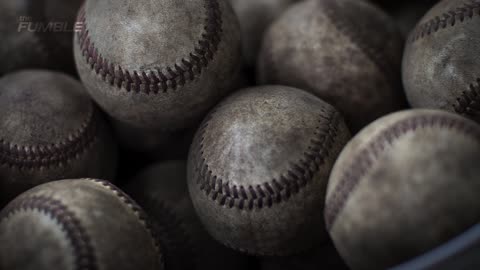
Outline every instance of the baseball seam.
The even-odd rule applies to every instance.
[[[388,59],[384,52],[384,48],[374,48],[367,43],[364,38],[359,32],[354,30],[349,26],[353,23],[349,21],[345,16],[337,16],[335,11],[335,7],[330,6],[335,4],[328,3],[330,4],[326,4],[325,13],[328,17],[331,23],[342,33],[351,40],[353,44],[357,45],[360,50],[365,56],[371,60],[381,73],[387,78],[388,84],[392,86],[393,89],[397,88],[394,83],[396,81],[395,77],[395,73],[392,69],[391,64],[384,59]]]
[[[193,52],[184,57],[178,62],[162,69],[158,68],[147,71],[127,70],[103,57],[96,47],[90,36],[86,21],[86,14],[84,5],[80,10],[78,20],[82,26],[76,37],[82,56],[92,71],[101,76],[102,80],[112,86],[134,93],[157,94],[162,91],[165,93],[170,90],[175,90],[194,80],[200,75],[213,59],[218,49],[221,40],[222,26],[222,12],[218,0],[204,0],[207,13],[204,29],[200,39],[197,43]]]
[[[194,146],[196,155],[199,155],[201,162],[196,164],[194,177],[197,184],[207,197],[214,201],[223,207],[234,208],[251,212],[254,208],[259,209],[266,207],[270,208],[274,205],[287,201],[293,196],[297,194],[311,182],[312,182],[316,174],[325,163],[330,154],[330,150],[335,143],[337,136],[341,118],[340,114],[333,109],[329,109],[326,116],[321,115],[319,121],[320,125],[317,128],[304,155],[297,163],[293,163],[290,169],[280,176],[279,179],[274,179],[255,186],[236,185],[227,180],[222,179],[213,173],[210,169],[206,159],[203,155],[204,151],[204,147],[205,133],[210,120],[215,112],[212,112],[199,132],[201,138],[198,145]],[[329,124],[322,128],[324,120]]]
[[[74,132],[70,134],[62,141],[46,145],[32,145],[30,146],[14,144],[7,142],[3,139],[0,139],[0,164],[8,166],[11,168],[21,168],[34,169],[47,167],[60,166],[78,157],[91,146],[98,137],[99,124],[99,111],[92,105],[86,121],[82,123],[81,127]]]
[[[412,43],[419,40],[431,35],[439,31],[448,27],[452,27],[459,23],[463,23],[469,19],[473,19],[475,15],[480,16],[480,0],[471,0],[470,3],[466,3],[461,6],[449,11],[442,14],[422,24],[418,25],[412,33],[409,39],[409,42]]]
[[[478,78],[475,83],[472,83],[467,90],[463,91],[461,95],[457,100],[457,103],[453,105],[455,112],[464,116],[472,118],[477,117],[480,112],[480,78]]]
[[[154,228],[148,216],[144,211],[137,203],[121,190],[109,182],[105,180],[95,179],[85,179],[100,185],[109,190],[126,205],[130,208],[139,221],[145,228],[150,235],[152,239],[155,248],[159,256],[162,265],[164,265],[164,258],[162,252],[161,253],[162,248],[160,238]]]
[[[452,117],[433,115],[435,116],[418,116],[403,120],[393,125],[374,137],[366,147],[352,159],[353,161],[350,168],[344,171],[336,187],[328,201],[325,208],[325,219],[327,230],[330,230],[334,224],[339,214],[347,203],[349,195],[354,192],[359,183],[362,179],[373,166],[385,149],[387,147],[393,145],[394,141],[400,138],[407,133],[421,129],[438,127],[439,128],[447,128],[450,130],[455,130],[474,137],[480,142],[480,130],[473,124],[468,124],[468,122]]]
[[[460,23],[464,23],[472,19],[476,16],[480,16],[480,0],[471,0],[470,3],[466,3],[459,7],[458,7],[417,26],[410,35],[409,42],[413,43],[424,38],[432,35],[443,29],[454,26]],[[480,111],[480,78],[476,82],[471,84],[467,90],[463,91],[461,95],[456,100],[452,105],[454,112],[469,117],[475,117]]]
[[[74,269],[81,270],[85,269],[94,270],[98,269],[96,258],[89,236],[79,220],[71,210],[60,201],[42,196],[33,196],[14,201],[9,205],[0,213],[0,223],[6,220],[17,212],[24,211],[31,211],[36,210],[48,216],[59,224],[61,228],[65,233],[74,251],[73,254],[75,261]]]

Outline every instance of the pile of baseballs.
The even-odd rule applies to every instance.
[[[429,253],[476,226],[480,219],[480,0],[412,0],[399,2],[366,0],[101,0],[70,1],[50,0],[0,1],[0,270],[79,270],[300,269],[388,269]],[[480,259],[458,255],[448,262],[460,261],[470,269],[480,269]],[[427,269],[461,269],[440,262]]]

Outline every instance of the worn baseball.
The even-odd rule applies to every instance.
[[[389,115],[373,123],[356,136],[344,149],[334,167],[328,186],[325,210],[325,218],[328,230],[339,252],[352,269],[386,269],[425,253],[465,231],[477,223],[480,216],[480,189],[478,160],[480,159],[480,127],[472,121],[451,113],[432,110],[409,110]]]
[[[164,269],[163,255],[160,246],[160,241],[152,230],[151,225],[143,211],[136,203],[120,190],[106,181],[89,179],[65,180],[44,184],[28,191],[19,196],[0,212],[0,269],[31,269],[40,270],[63,269],[77,269],[132,270],[136,269],[153,270]]]
[[[188,193],[186,177],[186,161],[167,161],[155,164],[143,170],[127,184],[125,191],[141,205],[152,218],[154,225],[160,233],[161,239],[165,239],[163,248],[166,260],[166,269],[178,270],[183,269],[187,270],[195,269],[199,270],[222,269],[248,269],[247,259],[213,240],[205,230],[197,217]]]
[[[299,0],[229,0],[239,20],[242,35],[243,51],[243,56],[248,67],[253,68],[255,67],[263,36],[265,31],[274,20],[281,14],[292,4]]]
[[[186,1],[168,0],[151,1],[147,0],[87,0],[79,13],[78,21],[83,25],[82,30],[75,35],[74,48],[77,67],[81,78],[91,96],[108,114],[125,126],[134,129],[147,129],[159,134],[172,132],[191,127],[198,124],[211,107],[230,91],[233,80],[241,66],[241,46],[238,22],[228,2],[221,0],[190,0]]]
[[[343,113],[351,130],[356,131],[372,121],[388,113],[402,108],[406,104],[401,85],[400,70],[403,42],[400,34],[393,20],[382,11],[366,1],[348,0],[307,0],[293,5],[270,27],[265,36],[258,63],[258,78],[260,83],[272,83],[292,86],[307,90],[333,105]]]
[[[2,38],[0,45],[0,58],[3,62],[0,66],[0,75],[27,68],[46,68],[67,71],[73,74],[75,72],[73,52],[72,33],[75,27],[75,17],[82,0],[72,0],[68,1],[58,0],[18,0],[14,1],[6,0],[0,0],[0,35]]]
[[[0,80],[0,207],[25,190],[48,181],[70,178],[87,177],[101,177],[107,179],[113,179],[116,166],[116,147],[109,128],[100,112],[92,102],[79,82],[63,74],[54,72],[38,70],[27,70],[7,75]]]
[[[413,107],[424,108],[435,108],[457,113],[480,122],[480,59],[477,54],[480,49],[480,30],[478,26],[480,22],[480,1],[452,0],[443,0],[428,12],[412,32],[407,42],[403,62],[403,80],[409,102]]]
[[[220,103],[207,117],[197,132],[190,150],[188,165],[188,184],[190,195],[197,213],[206,228],[213,237],[225,245],[242,252],[258,255],[287,255],[300,252],[320,243],[326,236],[324,231],[322,210],[324,205],[326,186],[330,171],[337,156],[350,137],[349,132],[340,113],[331,106],[307,92],[293,88],[282,86],[265,86],[241,90]]]

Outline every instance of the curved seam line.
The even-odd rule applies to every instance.
[[[62,230],[66,235],[74,251],[73,256],[75,259],[74,269],[80,270],[85,269],[89,269],[94,270],[98,269],[95,255],[90,239],[85,230],[82,226],[80,221],[72,211],[60,201],[42,196],[32,196],[16,201],[14,201],[3,210],[0,215],[0,223],[6,220],[16,213],[23,211],[36,210],[48,216],[59,224]]]
[[[162,91],[165,93],[169,90],[174,90],[185,85],[193,80],[200,75],[213,59],[218,49],[221,40],[222,26],[222,12],[218,0],[204,0],[207,13],[207,17],[205,21],[204,31],[201,35],[202,38],[198,41],[193,52],[187,56],[182,58],[180,62],[162,69],[158,68],[147,71],[127,70],[103,57],[92,41],[87,28],[85,6],[80,9],[79,15],[77,20],[81,26],[76,38],[83,57],[90,69],[102,77],[102,80],[112,86],[131,92],[136,93],[157,94]]]
[[[476,0],[471,0],[470,3],[466,3],[461,6],[446,12],[439,16],[436,16],[428,21],[424,23],[419,25],[414,29],[409,38],[409,42],[413,43],[426,37],[430,36],[443,29],[450,27],[454,27],[458,22],[463,23],[469,19],[473,19],[475,15],[480,16],[480,1]],[[475,13],[475,8],[477,10]]]
[[[117,187],[111,183],[105,180],[87,178],[87,180],[100,185],[109,190],[122,202],[132,211],[139,221],[147,231],[150,235],[156,251],[159,256],[161,264],[163,265],[165,264],[164,257],[161,251],[162,249],[160,238],[154,229],[153,225],[150,220],[148,216],[140,206],[129,196]]]
[[[453,106],[454,111],[459,114],[468,117],[473,117],[477,116],[480,112],[480,78],[478,78],[475,83],[470,84],[469,88],[467,90],[463,91],[461,95],[457,98],[456,102]]]
[[[42,145],[24,146],[16,144],[8,143],[4,139],[0,139],[0,164],[12,167],[27,168],[31,169],[41,167],[47,167],[58,166],[65,162],[71,161],[87,150],[94,142],[98,136],[100,117],[99,112],[92,104],[89,116],[87,119],[76,132],[69,134],[65,140],[47,145]]]
[[[195,182],[207,197],[221,206],[225,206],[229,208],[235,208],[247,211],[251,211],[255,208],[260,209],[266,207],[270,208],[274,205],[286,201],[292,196],[296,195],[310,183],[325,163],[330,154],[330,150],[336,141],[341,118],[339,113],[332,108],[327,109],[329,116],[320,116],[319,122],[327,121],[327,127],[323,129],[318,126],[315,134],[316,138],[311,139],[310,146],[298,163],[293,163],[291,169],[288,170],[278,178],[255,186],[234,185],[229,180],[224,180],[213,174],[208,165],[206,159],[203,155],[204,151],[203,145],[206,129],[215,111],[210,114],[200,131],[201,136],[200,144],[194,147],[196,155],[201,157],[201,162],[195,166]]]
[[[387,84],[393,89],[399,88],[394,85],[395,80],[395,76],[390,64],[382,59],[388,58],[383,52],[383,50],[376,49],[364,42],[364,38],[356,31],[355,31],[350,27],[347,19],[343,16],[335,16],[334,8],[327,4],[325,11],[330,21],[335,27],[355,44],[359,49],[366,57],[370,59],[377,68],[386,78]]]
[[[443,116],[419,116],[398,122],[375,136],[367,146],[353,158],[351,168],[344,171],[336,187],[328,201],[325,208],[325,219],[327,230],[330,230],[334,224],[338,216],[345,206],[348,200],[349,195],[353,193],[361,180],[373,166],[386,147],[393,145],[394,141],[400,138],[407,133],[421,129],[437,127],[463,132],[474,137],[480,142],[480,132],[475,125],[471,125],[467,122],[454,118]]]

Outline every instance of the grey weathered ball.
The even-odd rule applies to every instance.
[[[238,22],[227,1],[219,0],[191,0],[187,1],[167,0],[150,1],[118,0],[87,0],[79,13],[79,20],[85,27],[75,35],[75,59],[80,76],[91,96],[108,114],[128,127],[136,129],[149,129],[153,133],[176,131],[198,124],[211,107],[231,90],[232,79],[241,67],[241,48]]]
[[[412,32],[407,42],[403,63],[403,80],[409,102],[413,107],[424,108],[435,108],[457,113],[480,122],[480,58],[478,54],[480,47],[480,30],[479,26],[480,20],[480,1],[448,0],[443,0],[428,12]]]
[[[307,90],[333,105],[343,113],[352,131],[356,131],[372,121],[390,112],[403,108],[406,104],[401,87],[400,68],[403,45],[403,40],[393,20],[382,11],[366,1],[348,0],[307,0],[294,5],[275,21],[265,35],[258,63],[258,78],[260,83],[279,84],[292,86]]]
[[[163,247],[166,260],[166,269],[178,270],[225,269],[248,269],[246,257],[232,251],[213,240],[204,229],[196,214],[188,193],[186,175],[186,161],[167,161],[152,165],[142,171],[127,184],[124,190],[141,205],[151,217],[154,224],[159,233],[161,239],[165,239]]]
[[[241,90],[220,103],[207,117],[195,136],[189,155],[188,168],[188,184],[190,195],[198,215],[211,235],[220,242],[234,249],[251,254],[264,255],[286,255],[301,252],[321,242],[326,237],[322,213],[326,186],[330,171],[338,154],[349,139],[350,134],[342,117],[336,109],[309,93],[293,88],[282,86],[266,86]]]
[[[255,67],[258,55],[261,45],[264,33],[271,23],[293,3],[297,2],[299,0],[229,0],[239,20],[242,35],[243,51],[243,56],[248,67]]]
[[[72,0],[68,1],[58,0],[0,0],[0,35],[3,39],[0,43],[0,58],[3,62],[0,66],[0,75],[27,68],[45,68],[66,71],[73,73],[75,72],[73,52],[72,34],[74,28],[75,16],[81,3],[81,0]]]
[[[325,211],[325,216],[327,227],[339,252],[352,269],[386,269],[423,254],[453,238],[477,223],[480,217],[480,168],[477,163],[480,158],[480,127],[474,122],[457,115],[441,111],[427,110],[410,110],[389,115],[373,123],[356,136],[346,147],[341,154],[333,169],[328,186]]]
[[[116,167],[116,146],[110,130],[101,113],[93,103],[79,82],[63,74],[54,72],[38,70],[27,70],[7,75],[0,79],[0,206],[24,191],[36,185],[49,181],[68,178],[91,177],[99,177],[113,180]]]
[[[132,270],[136,269],[151,270],[157,270],[164,269],[163,257],[159,242],[151,229],[151,225],[143,211],[134,201],[117,188],[105,181],[88,179],[66,180],[48,183],[34,188],[19,196],[0,212],[0,268],[6,270],[13,269],[32,270],[75,269]]]

